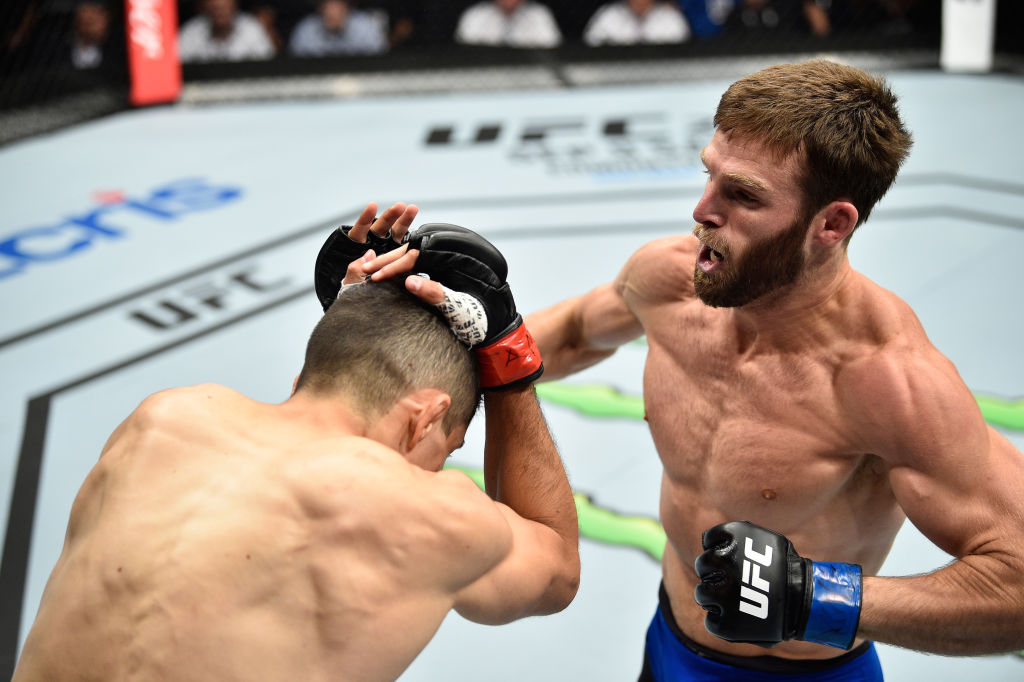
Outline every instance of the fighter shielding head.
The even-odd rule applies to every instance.
[[[296,391],[310,391],[317,394],[341,394],[364,419],[372,421],[384,415],[404,396],[415,390],[434,388],[449,395],[451,403],[442,425],[447,434],[459,426],[468,425],[479,404],[478,374],[474,356],[454,335],[442,316],[407,292],[400,278],[348,287],[327,311],[313,330],[307,346],[304,366],[296,384]]]
[[[803,154],[803,175],[799,180],[805,192],[805,212],[812,214],[834,200],[847,199],[858,209],[858,226],[867,219],[873,207],[890,188],[911,147],[912,139],[900,118],[896,97],[882,78],[872,76],[859,69],[822,59],[798,63],[776,65],[751,74],[733,83],[722,96],[714,118],[715,127],[725,134],[751,138],[765,144],[783,157],[796,151]]]

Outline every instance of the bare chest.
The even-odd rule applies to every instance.
[[[650,347],[645,375],[645,406],[651,431],[664,467],[667,485],[681,498],[694,501],[706,512],[713,510],[724,517],[775,520],[779,526],[799,526],[812,517],[826,514],[839,496],[870,496],[884,481],[878,459],[857,450],[833,388],[835,363],[804,353],[744,353],[727,329],[704,329],[700,335],[689,333],[677,338],[663,333],[649,336]]]

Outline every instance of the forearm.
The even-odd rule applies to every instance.
[[[544,361],[545,370],[542,380],[558,379],[576,372],[597,363],[614,353],[614,349],[606,349],[598,351],[588,350],[583,344],[582,331],[582,323],[578,309],[582,297],[577,297],[560,302],[553,306],[531,314],[525,318],[525,323],[537,343]]]
[[[529,315],[525,321],[539,347],[545,366],[543,380],[558,379],[589,367],[612,355],[619,346],[643,334],[642,327],[616,291],[614,284],[610,283],[597,288],[585,295],[565,300],[555,305]]]
[[[533,386],[485,393],[486,436],[484,469],[488,495],[507,505],[522,517],[548,526],[562,538],[567,552],[576,554],[578,539],[578,524],[574,499],[559,455],[540,410]]]
[[[1024,649],[1024,570],[1019,559],[1006,559],[988,555],[967,557],[929,575],[900,578],[865,577],[863,588],[863,600],[858,636],[916,650],[945,655],[983,655]]]

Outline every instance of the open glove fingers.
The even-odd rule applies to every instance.
[[[391,206],[375,219],[367,235],[368,239],[377,247],[379,252],[392,250],[402,243],[413,221],[418,213],[418,207],[400,202]]]
[[[396,246],[403,243],[419,210],[417,206],[411,204],[406,206],[404,210],[401,214],[390,227],[390,238],[394,241]]]
[[[364,281],[366,274],[364,268],[365,264],[375,257],[373,249],[367,251],[363,256],[353,261],[348,266],[344,278],[341,282],[342,285],[355,284]]]
[[[373,281],[381,281],[403,273],[411,272],[419,269],[415,267],[420,254],[416,249],[409,249],[407,244],[390,252],[379,256],[365,265],[365,272],[371,275]]]
[[[352,227],[342,226],[333,231],[322,246],[315,263],[314,278],[316,293],[325,311],[331,305],[339,292],[342,282],[349,274],[349,265],[362,259],[368,248],[367,244],[354,241],[346,234]]]
[[[378,206],[376,202],[369,202],[352,226],[344,228],[346,233],[352,241],[359,243],[364,243],[367,239],[367,235],[370,231],[372,226],[376,220]]]

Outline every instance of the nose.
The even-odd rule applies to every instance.
[[[708,227],[720,227],[723,223],[723,218],[718,209],[713,190],[712,183],[709,181],[706,185],[703,193],[693,211],[692,216],[695,221]]]

